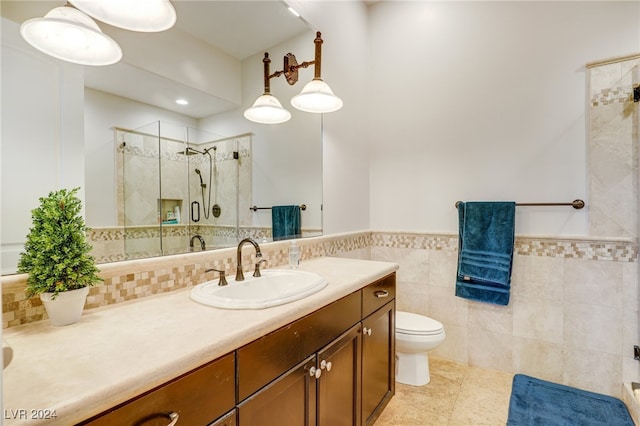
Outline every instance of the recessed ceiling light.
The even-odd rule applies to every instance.
[[[185,99],[177,99],[176,102],[177,104],[182,105],[187,105],[190,103]]]

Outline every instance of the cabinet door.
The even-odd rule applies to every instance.
[[[368,425],[373,424],[379,415],[395,392],[395,301],[392,301],[373,313],[362,321],[363,327],[362,348],[362,419]]]
[[[316,426],[316,378],[309,373],[316,364],[316,356],[313,355],[284,374],[267,386],[247,399],[238,406],[238,426],[283,426],[287,425],[304,426]]]
[[[317,404],[318,418],[318,426],[359,426],[361,422],[360,404],[361,344],[360,325],[358,324],[336,339],[318,353],[317,368],[320,368],[321,374],[318,381],[318,400]]]

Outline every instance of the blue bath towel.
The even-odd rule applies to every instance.
[[[509,301],[513,251],[515,236],[515,202],[468,202],[458,204],[459,222],[459,242],[458,265],[456,288],[456,296],[479,301],[501,305],[507,305]]]
[[[272,236],[274,241],[279,240],[300,237],[301,235],[301,218],[300,207],[297,205],[287,205],[283,206],[273,206],[271,210],[272,212]]]

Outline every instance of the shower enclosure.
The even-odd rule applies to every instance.
[[[234,246],[239,239],[242,206],[248,211],[248,204],[251,197],[251,134],[225,137],[200,130],[161,122],[155,122],[133,130],[116,129],[118,208],[118,222],[123,228],[125,258],[130,259],[180,253],[201,249],[202,242],[207,249]]]

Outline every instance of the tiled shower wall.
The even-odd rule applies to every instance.
[[[210,247],[230,246],[229,241],[237,241],[236,225],[251,226],[250,204],[252,189],[252,155],[250,134],[217,140],[204,140],[194,147],[200,151],[208,149],[212,159],[203,154],[187,155],[181,154],[187,146],[184,141],[141,132],[116,129],[116,183],[118,228],[99,228],[90,235],[96,258],[100,261],[139,258],[155,255],[185,252],[191,236],[200,231],[208,231],[203,236]],[[173,212],[176,205],[181,209],[180,225],[168,224],[162,228],[162,249],[160,245],[160,221],[168,221],[167,210]],[[198,203],[197,222],[190,221],[192,203]],[[219,217],[214,217],[210,208],[218,203],[222,211]],[[200,179],[206,185],[203,196]],[[233,232],[232,238],[227,238],[230,227]],[[158,132],[162,135],[163,126],[159,126]],[[201,171],[201,178],[196,174],[195,170]],[[158,205],[162,198],[162,208]]]
[[[640,84],[640,54],[632,57],[587,65],[589,80],[589,148],[588,157],[589,183],[590,235],[612,237],[638,238],[638,129],[640,118],[638,103],[633,101],[633,89]]]

